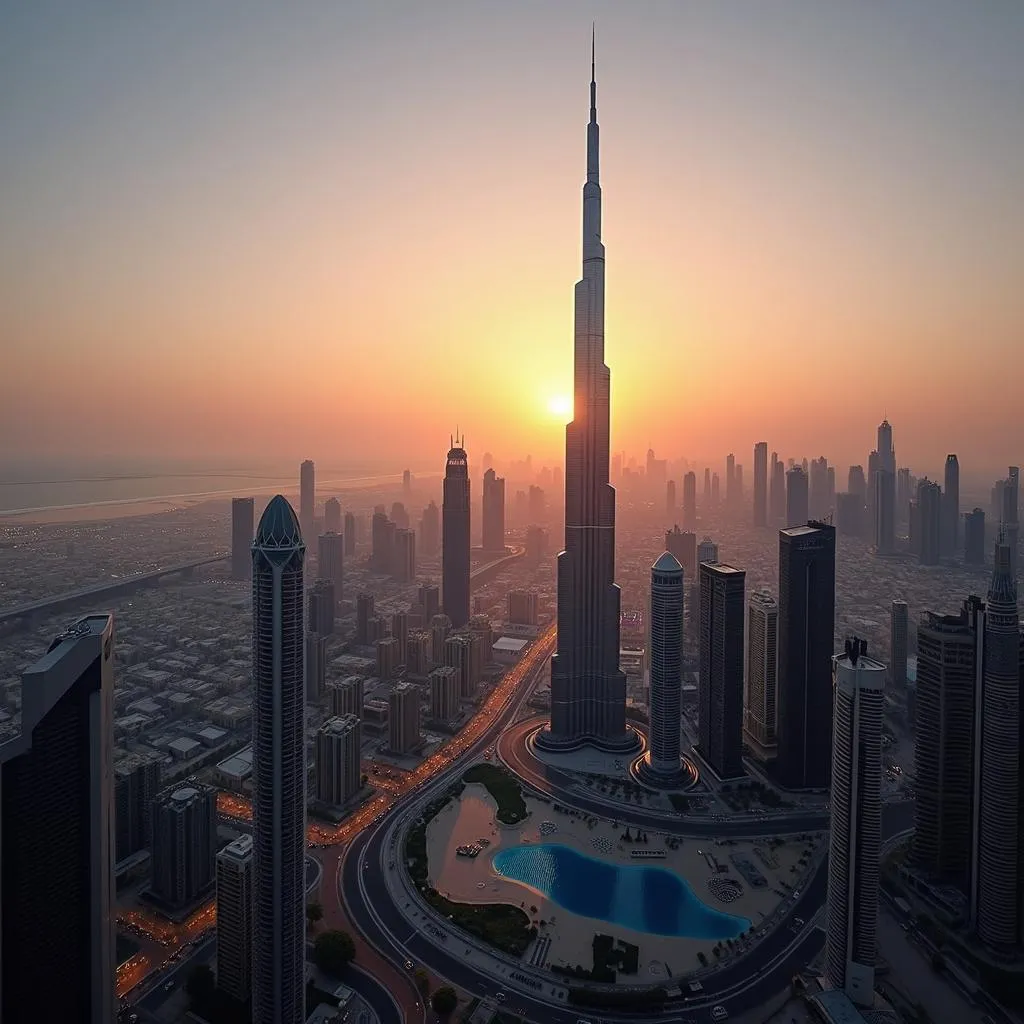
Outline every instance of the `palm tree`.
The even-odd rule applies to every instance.
[[[306,911],[307,925],[310,930],[314,929],[316,924],[323,919],[324,913],[322,905],[316,901],[311,901],[306,906]]]

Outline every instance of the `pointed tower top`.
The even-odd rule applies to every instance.
[[[596,99],[596,23],[592,23],[592,76],[590,86],[590,123],[596,124],[597,120]]]

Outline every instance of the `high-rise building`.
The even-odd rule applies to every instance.
[[[847,642],[845,655],[834,658],[835,700],[831,781],[831,823],[829,849],[825,975],[832,987],[843,990],[854,1003],[868,1007],[874,1003],[874,971],[876,959],[876,926],[878,910],[881,833],[881,748],[885,666],[865,656],[865,642],[856,639]]]
[[[959,552],[959,524],[960,520],[959,497],[959,464],[956,454],[948,454],[945,462],[942,510],[942,538],[941,553],[946,557],[955,557]]]
[[[397,648],[398,664],[403,666],[406,662],[406,653],[409,631],[409,613],[405,611],[393,612],[391,619],[391,636],[397,641]]]
[[[906,523],[908,519],[908,511],[912,502],[916,501],[916,489],[917,483],[909,468],[899,468],[896,475],[895,488],[895,508],[894,523]]]
[[[344,526],[343,530],[344,542],[344,552],[346,556],[353,556],[356,550],[357,536],[357,520],[353,513],[347,512],[344,516]]]
[[[251,572],[251,546],[254,530],[254,499],[250,497],[232,498],[231,509],[231,571],[233,579],[249,581]]]
[[[874,476],[874,545],[877,553],[885,555],[892,554],[895,550],[895,507],[894,478],[892,473],[879,469]]]
[[[698,701],[698,726],[701,755],[720,778],[734,778],[743,775],[742,743],[744,682],[743,661],[745,572],[723,563],[701,563],[700,570],[700,662]]]
[[[712,475],[710,467],[705,467],[704,472],[703,497],[703,503],[706,510],[712,505]]]
[[[325,636],[332,635],[334,631],[336,598],[334,586],[330,579],[319,578],[314,581],[313,586],[308,593],[308,612],[306,621],[309,631]]]
[[[498,477],[493,469],[489,469],[484,473],[482,501],[482,545],[485,552],[503,552],[505,548],[505,479]]]
[[[1019,531],[1018,512],[1019,490],[1019,466],[1009,466],[1008,475],[1003,490],[1003,501],[1002,518],[1005,540],[1010,552],[1010,564],[1009,571],[1012,578],[1016,580],[1019,567],[1018,556],[1018,535]]]
[[[304,640],[304,687],[305,699],[311,703],[316,703],[323,694],[325,689],[327,654],[327,636],[314,632],[306,632]]]
[[[429,631],[424,629],[411,629],[407,637],[406,644],[405,665],[408,674],[412,676],[425,676],[429,673],[431,666],[431,636]]]
[[[431,701],[431,719],[442,722],[450,722],[458,718],[460,706],[460,687],[459,670],[452,666],[438,666],[430,672],[429,678]]]
[[[383,574],[392,575],[395,571],[395,535],[397,528],[393,520],[389,519],[383,511],[375,511],[371,521],[371,549],[370,566],[373,572]]]
[[[691,530],[695,527],[697,520],[696,481],[696,474],[692,471],[688,471],[683,478],[683,526]]]
[[[938,484],[925,478],[919,482],[917,492],[917,510],[914,539],[919,563],[926,565],[935,565],[939,563],[942,549],[942,530],[943,496]]]
[[[760,441],[754,447],[754,505],[753,520],[755,526],[763,526],[767,525],[768,509],[768,446],[766,441]]]
[[[420,710],[418,689],[411,682],[401,682],[394,689],[389,698],[389,748],[392,753],[407,754],[417,750],[421,743],[420,732]]]
[[[890,612],[890,658],[888,676],[890,684],[899,691],[904,691],[907,685],[908,677],[907,670],[909,625],[908,620],[908,606],[904,600],[892,600]]]
[[[683,619],[684,606],[683,569],[676,557],[666,550],[654,564],[651,571],[650,636],[650,698],[649,702],[650,740],[644,767],[657,776],[672,778],[679,774],[681,761],[680,739]]]
[[[420,524],[420,548],[422,555],[425,559],[431,560],[437,557],[440,546],[440,510],[435,502],[431,501],[423,511]]]
[[[968,890],[973,856],[973,815],[975,788],[975,746],[976,692],[981,686],[983,659],[984,604],[975,596],[968,598],[957,616],[926,613],[917,628],[917,665],[915,727],[915,827],[912,849],[913,862],[927,877]]]
[[[399,659],[399,645],[396,638],[388,636],[376,640],[376,673],[378,678],[382,680],[389,680],[395,677],[398,668],[401,663]]]
[[[809,489],[809,507],[810,517],[816,520],[821,520],[825,518],[830,510],[828,495],[828,465],[827,458],[823,456],[817,459],[812,460],[810,468]]]
[[[324,531],[328,533],[334,533],[340,536],[343,532],[341,506],[339,501],[336,497],[332,497],[326,500],[324,507]]]
[[[42,1019],[108,1024],[114,1019],[114,888],[113,725],[113,619],[109,614],[87,616],[54,639],[45,655],[22,675],[21,729],[0,741],[0,1018],[7,1024],[28,1024]]]
[[[696,534],[689,532],[681,532],[677,524],[665,536],[665,549],[677,559],[684,571],[685,577],[690,583],[696,580],[697,550]]]
[[[416,535],[414,531],[404,528],[400,528],[395,531],[394,540],[394,564],[393,575],[396,580],[402,582],[414,582],[416,575]]]
[[[550,748],[567,748],[589,743],[608,749],[631,750],[637,746],[636,734],[626,728],[626,677],[619,667],[620,591],[614,580],[615,526],[615,492],[609,482],[610,372],[604,360],[605,261],[601,232],[601,190],[599,182],[599,134],[596,105],[596,81],[592,62],[590,117],[587,132],[587,178],[583,189],[582,276],[575,288],[574,418],[566,427],[565,492],[565,548],[558,557],[557,580],[558,635],[556,652],[551,659],[551,722],[535,741]]]
[[[772,524],[779,525],[784,522],[787,512],[786,472],[784,463],[778,458],[777,453],[773,452],[770,493],[770,513]]]
[[[421,616],[421,624],[428,627],[434,616],[440,613],[440,590],[435,584],[427,583],[419,586],[417,593],[417,602]]]
[[[670,479],[666,484],[666,515],[670,521],[675,518],[677,507],[677,493],[675,481]]]
[[[247,1002],[251,991],[252,973],[252,857],[253,843],[251,835],[242,835],[225,846],[216,856],[216,927],[217,987],[241,1004]]]
[[[782,784],[793,789],[822,789],[828,786],[831,767],[832,679],[831,663],[834,647],[835,609],[835,529],[831,525],[812,523],[779,531],[779,574],[778,751],[775,769]]]
[[[328,683],[326,688],[329,699],[331,716],[344,717],[350,714],[361,719],[363,714],[364,691],[365,681],[363,676],[354,675]]]
[[[719,546],[709,537],[704,537],[698,546],[697,551],[697,560],[698,566],[704,562],[715,563],[719,561]]]
[[[797,526],[805,524],[809,519],[809,506],[808,479],[802,468],[795,466],[786,473],[786,516],[785,521],[788,526]]]
[[[850,465],[848,472],[847,492],[860,498],[862,502],[866,502],[867,496],[867,481],[865,476],[863,467],[860,465]]]
[[[450,634],[445,638],[443,664],[457,669],[459,676],[459,688],[460,698],[470,700],[475,697],[476,681],[473,676],[472,651],[472,640],[465,633]]]
[[[344,560],[344,540],[341,534],[331,531],[321,534],[318,540],[318,549],[317,572],[319,577],[329,580],[332,584],[335,604],[340,604],[343,598]]]
[[[354,797],[361,787],[361,732],[360,719],[352,714],[328,718],[317,731],[315,739],[315,797],[319,802],[333,806],[342,806]]]
[[[983,565],[985,561],[985,512],[980,508],[976,507],[964,516],[964,559],[966,563],[976,565]]]
[[[713,473],[711,479],[711,505],[717,509],[721,502],[721,497],[720,478],[718,473]]]
[[[434,665],[440,665],[445,664],[445,647],[447,639],[452,627],[451,621],[446,614],[437,614],[430,620],[431,644],[431,660]]]
[[[253,1024],[305,1024],[305,920],[306,776],[303,685],[303,566],[305,546],[294,510],[283,496],[276,495],[263,513],[253,546],[252,653],[253,703],[252,725],[253,745]]]
[[[360,645],[366,645],[372,642],[370,635],[370,623],[374,616],[374,595],[367,593],[359,593],[356,600],[356,621],[355,644]]]
[[[775,755],[777,731],[778,604],[768,592],[758,591],[750,596],[747,612],[747,655],[743,734],[754,754],[761,760],[768,760]]]
[[[865,532],[864,516],[865,510],[864,500],[859,494],[847,492],[840,492],[836,497],[836,519],[838,531],[846,536],[857,537],[863,537]]]
[[[184,908],[202,896],[214,883],[215,856],[217,851],[216,790],[194,778],[177,782],[158,793],[154,801],[152,811],[152,890],[156,897],[170,908]]]
[[[1012,555],[1009,543],[1001,536],[996,544],[993,571],[986,604],[984,632],[984,665],[978,721],[980,732],[976,746],[976,800],[974,845],[977,852],[977,867],[972,892],[972,911],[978,937],[988,946],[1007,949],[1020,946],[1024,940],[1024,865],[1021,853],[1024,806],[1022,802],[1020,632],[1016,583],[1011,573]]]
[[[313,461],[307,459],[300,465],[300,508],[299,519],[302,536],[311,544],[314,534],[315,504],[315,466]]]
[[[470,612],[470,482],[468,472],[468,461],[462,439],[452,439],[452,448],[448,453],[443,488],[442,531],[442,594],[444,611],[457,629],[468,623]]]
[[[517,624],[533,626],[538,625],[538,600],[536,591],[517,591],[510,591],[507,597],[507,621],[512,624]]]
[[[118,862],[150,847],[152,802],[160,788],[161,764],[155,755],[139,752],[124,754],[114,765],[114,793],[116,834],[115,857]]]
[[[731,508],[736,505],[738,497],[738,491],[736,479],[736,463],[734,454],[730,453],[727,457],[726,462],[726,505]]]

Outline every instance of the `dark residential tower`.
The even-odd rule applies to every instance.
[[[826,788],[830,781],[832,724],[832,664],[835,616],[835,528],[821,522],[780,530],[779,552],[778,754],[776,764],[779,779],[787,788]]]
[[[785,521],[788,526],[799,526],[805,524],[809,518],[809,508],[808,477],[801,467],[796,466],[789,470],[786,474],[786,512]]]
[[[253,545],[252,648],[253,705],[252,724],[253,772],[253,956],[252,1024],[305,1024],[305,923],[306,773],[304,724],[303,539],[293,508],[282,495],[276,495],[263,513]]]
[[[303,537],[311,540],[313,536],[313,528],[315,513],[315,466],[313,460],[304,460],[300,467],[300,510],[299,519]]]
[[[949,454],[946,459],[944,475],[942,510],[942,533],[941,554],[946,558],[955,557],[959,552],[959,528],[960,522],[959,499],[959,464],[956,454]]]
[[[768,515],[768,449],[767,442],[761,441],[754,446],[754,504],[753,521],[755,526],[760,527],[767,525]]]
[[[114,894],[113,724],[113,618],[105,614],[88,616],[55,638],[46,654],[22,675],[21,731],[0,742],[0,1018],[6,1024],[27,1024],[43,1020],[109,1024],[114,1020],[114,931],[112,913]]]
[[[482,511],[482,545],[485,552],[496,553],[504,552],[505,546],[505,479],[497,476],[493,468],[486,470],[483,478]]]
[[[587,129],[587,177],[583,190],[582,277],[575,286],[574,391],[574,418],[566,427],[565,492],[565,547],[557,559],[557,648],[551,663],[551,725],[538,736],[538,743],[560,749],[590,743],[609,749],[628,750],[637,746],[635,734],[626,729],[626,677],[619,667],[620,591],[614,580],[615,532],[615,492],[609,482],[610,372],[604,360],[605,252],[601,237],[601,190],[599,182],[599,133],[596,104],[596,83],[592,58],[590,117]]]
[[[232,530],[231,535],[231,563],[232,579],[248,581],[251,573],[251,547],[254,530],[254,499],[250,497],[232,498],[231,513]]]
[[[462,628],[468,623],[470,614],[470,485],[467,456],[463,446],[463,438],[453,438],[447,457],[443,489],[442,524],[442,597],[444,611],[451,621],[454,628]]]
[[[703,562],[700,566],[700,668],[698,702],[698,723],[701,754],[720,778],[733,778],[743,775],[742,756],[742,739],[744,688],[744,654],[745,572],[725,564]]]
[[[654,775],[672,779],[680,773],[680,742],[683,614],[684,610],[683,569],[676,557],[667,551],[658,558],[651,571],[650,630],[650,743],[645,765]]]

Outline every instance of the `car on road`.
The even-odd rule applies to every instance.
[[[500,1002],[504,1002],[506,998],[506,993],[502,991],[498,991],[496,995],[497,1000]]]
[[[724,1006],[719,1004],[714,1007],[711,1012],[711,1017],[712,1021],[717,1022],[725,1021],[728,1017],[728,1013]]]
[[[413,970],[414,965],[412,961],[408,959],[404,961],[404,966],[407,971]]]

